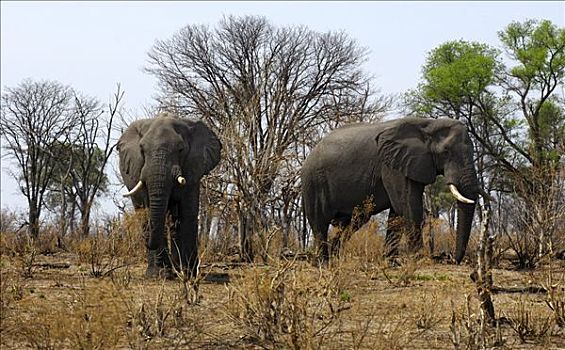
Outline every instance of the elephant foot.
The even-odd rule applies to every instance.
[[[149,250],[148,248],[147,253],[147,259],[148,263],[145,275],[146,278],[155,279],[174,279],[174,274],[171,267],[168,251],[165,249]]]
[[[166,279],[170,280],[175,279],[176,276],[170,268],[164,267],[148,266],[145,273],[145,278],[150,279]]]

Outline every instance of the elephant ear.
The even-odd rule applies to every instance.
[[[140,146],[140,141],[144,134],[150,127],[154,119],[143,119],[132,122],[128,128],[123,133],[117,143],[117,148],[119,155],[119,164],[120,172],[127,187],[130,189],[140,180],[141,170],[144,164],[144,160]]]
[[[200,180],[201,177],[209,173],[219,162],[221,153],[222,145],[216,134],[201,121],[196,121],[182,120],[187,124],[189,129],[188,136],[188,141],[190,149],[186,162],[187,163],[185,169],[189,169],[190,173],[188,175],[190,179],[195,179]]]
[[[418,124],[403,121],[393,124],[385,129],[376,136],[377,148],[381,161],[389,167],[399,171],[407,177],[413,180],[421,183],[430,184],[434,182],[437,175],[436,167],[432,153],[428,145],[428,139]]]

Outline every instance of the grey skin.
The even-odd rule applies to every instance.
[[[361,206],[368,198],[373,200],[374,209],[354,222],[356,230],[375,214],[390,208],[385,240],[386,256],[393,258],[397,256],[399,239],[403,233],[407,234],[410,250],[416,253],[422,246],[421,228],[423,219],[423,192],[426,185],[433,183],[438,175],[444,175],[447,184],[454,185],[458,200],[458,217],[455,256],[457,264],[463,259],[469,238],[476,201],[480,190],[473,161],[473,147],[465,126],[461,122],[449,119],[404,118],[373,124],[355,124],[336,129],[321,140],[308,156],[303,166],[301,176],[305,214],[312,228],[322,262],[329,261],[328,227],[330,223],[343,227],[350,225],[354,208]]]
[[[198,261],[198,233],[199,187],[201,178],[215,167],[219,161],[222,146],[216,135],[203,123],[175,118],[166,113],[155,118],[134,121],[121,136],[118,143],[120,170],[124,183],[130,191],[125,196],[130,196],[135,209],[148,208],[148,220],[144,226],[147,249],[148,266],[146,272],[146,277],[171,276],[172,266],[193,276],[197,271]],[[171,219],[172,239],[170,253],[165,236],[165,220],[168,215]]]

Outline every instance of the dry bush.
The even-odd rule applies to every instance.
[[[147,210],[138,210],[132,213],[126,213],[120,220],[116,220],[108,229],[108,235],[114,237],[114,241],[116,246],[118,256],[126,258],[131,262],[139,262],[144,261],[146,249],[145,238],[143,235],[143,226],[147,218]]]
[[[175,309],[177,303],[175,297],[165,293],[164,283],[162,284],[155,299],[143,299],[138,307],[133,307],[128,301],[128,307],[130,312],[128,316],[128,326],[134,329],[144,340],[149,340],[155,337],[162,337],[168,332],[169,322],[173,315],[179,313]]]
[[[77,253],[79,257],[79,261],[88,265],[91,276],[96,277],[102,277],[110,274],[117,269],[124,266],[121,262],[120,256],[118,254],[118,250],[115,244],[114,237],[108,237],[103,233],[99,231],[81,240],[78,244],[77,249]]]
[[[26,278],[32,278],[36,267],[37,258],[39,254],[39,250],[35,241],[29,234],[23,232],[21,233],[3,233],[1,236],[0,251],[4,259],[2,259],[2,264],[8,263],[6,257],[11,257],[10,261],[14,264],[20,275]]]
[[[85,263],[89,266],[90,274],[95,277],[100,277],[113,274],[118,269],[130,266],[132,264],[142,261],[145,248],[142,226],[143,226],[145,213],[140,211],[130,215],[126,215],[122,220],[112,222],[104,227],[97,227],[94,233],[85,238],[81,238],[75,237],[71,244],[72,250],[78,254],[80,262]]]
[[[472,350],[477,349],[484,349],[488,347],[493,347],[502,346],[505,341],[498,321],[494,327],[489,326],[486,315],[480,307],[472,308],[470,295],[466,295],[464,305],[458,308],[455,305],[452,300],[452,312],[450,326],[451,340],[455,350],[464,349]]]
[[[25,282],[19,274],[10,273],[4,265],[5,259],[1,260],[0,279],[0,325],[4,323],[5,320],[12,316],[14,307],[24,296]],[[2,338],[2,334],[5,330],[5,327],[0,327],[0,339]]]
[[[343,284],[339,269],[326,270],[322,268],[315,273],[307,273],[310,266],[292,261],[275,263],[271,267],[251,269],[228,286],[229,301],[226,306],[227,316],[241,328],[249,341],[262,347],[277,348],[311,349],[323,347],[333,338],[332,328],[340,317],[341,312],[348,308],[351,297],[345,289],[340,288]]]
[[[416,328],[426,330],[431,330],[437,327],[444,319],[444,317],[438,313],[439,308],[438,298],[436,294],[429,295],[425,293],[423,293],[417,302],[417,309],[415,318],[416,322]]]
[[[178,289],[165,284],[153,285],[134,291],[126,291],[107,280],[98,280],[94,284],[85,279],[79,285],[58,295],[29,294],[19,301],[17,307],[7,318],[3,318],[1,346],[9,348],[17,344],[36,349],[102,349],[125,348],[139,349],[166,348],[184,348],[202,334],[195,317],[195,313],[183,303]]]
[[[424,247],[433,247],[433,251],[430,249],[424,249],[424,251],[429,251],[431,255],[438,254],[450,254],[453,252],[455,241],[455,232],[444,219],[438,218],[426,218],[422,231],[424,242]]]
[[[135,298],[130,295],[122,295],[121,300],[127,309],[127,317],[125,337],[129,348],[136,349],[150,349],[158,347],[171,348],[186,348],[188,344],[192,344],[202,336],[203,332],[198,322],[198,316],[192,308],[185,303],[182,290],[168,287],[164,281],[160,286],[149,289],[142,288],[140,295]]]
[[[552,283],[552,277],[548,277],[548,282],[545,288],[548,292],[545,301],[546,305],[549,307],[553,314],[555,324],[560,328],[565,329],[565,288],[563,285],[563,277],[559,283]]]
[[[565,273],[560,265],[554,267],[554,261],[549,257],[545,257],[544,261],[548,263],[542,265],[535,270],[529,273],[530,281],[531,284],[541,286],[546,291],[545,295],[544,302],[548,307],[553,316],[554,325],[558,328],[565,329]]]
[[[328,342],[324,348],[335,349],[362,349],[385,350],[398,350],[410,348],[414,348],[413,343],[417,339],[428,330],[421,330],[415,333],[408,331],[411,327],[413,321],[412,316],[398,310],[384,310],[373,307],[359,317],[352,319],[340,319],[339,326],[334,329],[335,337],[342,341],[340,342]],[[346,339],[348,335],[350,339]]]
[[[428,277],[421,277],[417,273],[418,267],[421,262],[421,260],[411,256],[405,256],[397,259],[399,264],[398,267],[390,268],[384,265],[381,266],[381,271],[386,280],[392,285],[399,287],[404,287],[409,286],[413,283],[411,282],[421,278],[424,279],[428,279]],[[392,273],[389,271],[393,271]]]
[[[547,342],[549,338],[553,324],[553,318],[551,314],[546,313],[534,312],[534,303],[525,301],[521,297],[510,313],[505,314],[510,326],[515,333],[523,343],[530,341],[541,343]]]
[[[359,261],[359,265],[364,269],[383,263],[384,241],[384,237],[379,232],[380,223],[375,220],[371,220],[359,230],[350,236],[352,237],[344,244],[342,256],[347,260],[355,259]]]
[[[30,297],[22,301],[20,306],[26,311],[18,313],[8,320],[7,330],[18,343],[23,344],[35,349],[59,349],[63,348],[82,349],[92,349],[113,348],[117,346],[123,329],[121,325],[125,325],[125,314],[123,306],[118,300],[111,298],[116,291],[104,284],[99,284],[95,287],[89,288],[83,286],[68,298],[54,298],[46,302],[46,296],[40,295],[39,299]]]
[[[24,213],[4,208],[0,208],[0,232],[2,235],[8,233],[16,233],[23,227],[22,222],[25,222],[25,218],[22,217]]]

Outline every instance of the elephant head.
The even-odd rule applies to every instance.
[[[430,184],[434,182],[437,175],[443,175],[450,190],[458,202],[458,216],[455,255],[455,259],[458,263],[463,259],[469,238],[475,206],[475,202],[479,195],[480,189],[473,161],[473,146],[464,123],[450,119],[444,119],[434,120],[418,118],[404,118],[401,123],[395,123],[378,134],[376,140],[379,154],[383,163],[393,169],[397,170],[411,180],[425,184]]]
[[[145,206],[149,207],[149,221],[150,225],[147,245],[149,249],[157,249],[163,247],[165,221],[168,203],[172,200],[179,202],[184,201],[191,191],[197,193],[200,179],[217,165],[220,159],[221,145],[215,134],[201,122],[197,122],[173,117],[167,114],[163,114],[153,118],[134,121],[123,134],[119,140],[117,148],[119,152],[120,162],[120,171],[126,185],[130,191],[124,196],[131,196],[136,207]],[[196,206],[197,215],[198,202],[189,205]]]

